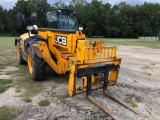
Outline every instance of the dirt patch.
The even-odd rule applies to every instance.
[[[5,72],[10,71],[14,71],[18,70],[18,67],[12,66],[4,66],[4,68],[2,69],[0,69],[0,79],[8,79],[13,77],[14,75],[13,76],[11,75],[7,76],[9,75],[5,75]]]
[[[8,90],[3,93],[0,94],[0,106],[5,106],[5,105],[13,107],[20,107],[24,106],[24,103],[21,101],[21,97],[17,97],[19,96],[19,93],[14,92],[16,91],[15,88],[12,87],[11,86]],[[17,77],[14,75],[5,75],[5,72],[8,71],[13,71],[18,70],[18,68],[13,66],[5,66],[5,69],[1,69],[0,72],[1,72],[0,77],[0,79],[6,80],[4,79],[14,80],[12,81],[16,80]]]
[[[116,90],[113,90],[114,94],[117,94],[117,89],[120,97],[121,95],[121,98],[124,98],[124,96],[129,94],[131,95],[138,96],[134,99],[137,99],[138,109],[144,113],[148,118],[150,120],[159,120],[160,118],[160,113],[158,112],[160,109],[155,106],[160,106],[160,98],[159,94],[160,90],[160,78],[159,74],[160,64],[160,55],[159,57],[160,50],[158,49],[153,49],[144,47],[130,46],[118,46],[118,55],[122,57],[122,62],[118,83]],[[131,118],[134,120],[135,118],[136,117]],[[141,119],[143,118],[138,118]]]
[[[27,106],[25,104],[21,99],[21,97],[19,97],[20,94],[14,91],[16,90],[12,87],[13,88],[10,88],[5,92],[1,94],[0,95],[0,106],[5,106],[6,105],[10,107],[20,107]]]

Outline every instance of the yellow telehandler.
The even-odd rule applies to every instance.
[[[118,119],[111,112],[96,100],[91,97],[91,91],[102,88],[104,93],[109,97],[120,103],[133,111],[138,114],[143,115],[138,112],[127,105],[122,101],[116,98],[107,91],[107,86],[112,85],[112,86],[116,84],[120,67],[121,60],[122,59],[116,56],[116,46],[106,47],[104,42],[97,40],[95,41],[87,40],[85,34],[82,33],[83,28],[78,26],[75,12],[68,10],[58,9],[60,10],[51,11],[47,13],[47,20],[48,24],[47,28],[39,28],[35,25],[30,25],[25,28],[29,31],[23,34],[15,39],[15,43],[18,59],[19,64],[27,63],[30,77],[34,80],[41,80],[45,78],[46,72],[46,67],[47,63],[57,74],[64,74],[68,71],[70,72],[69,77],[68,92],[69,96],[74,96],[74,95],[86,92],[86,95],[89,101],[90,101],[114,119]],[[20,25],[25,25],[25,19],[23,14],[17,12],[17,17]],[[32,13],[31,18],[36,17],[36,13]]]

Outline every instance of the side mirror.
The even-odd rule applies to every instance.
[[[31,14],[31,18],[36,18],[37,14],[35,12]]]
[[[25,25],[26,25],[26,21],[23,14],[21,13],[17,13],[17,15],[18,21],[20,26]]]
[[[29,18],[29,20],[30,24],[34,24],[35,23],[35,19],[37,15],[35,12],[34,13],[33,12]]]

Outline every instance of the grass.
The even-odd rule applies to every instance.
[[[150,69],[151,70],[153,69],[149,66],[144,66],[140,68],[144,70]]]
[[[10,70],[8,71],[7,72],[6,70],[5,75],[14,75],[20,70],[13,70],[15,71]]]
[[[143,72],[143,74],[151,76],[152,74],[148,72],[144,71],[146,72]]]
[[[83,120],[94,120],[94,118],[88,117],[87,117]]]
[[[19,70],[17,70],[17,75],[20,77],[14,82],[14,86],[16,86],[16,91],[18,92],[22,90],[23,88],[24,90],[21,96],[22,96],[22,97],[25,102],[29,102],[30,101],[30,97],[32,97],[36,95],[42,91],[43,89],[43,84],[39,81],[35,82],[37,81],[34,81],[29,77],[28,72],[27,66],[22,66],[24,65],[20,66],[19,65]],[[28,100],[25,99],[27,98]]]
[[[1,43],[0,46],[0,50],[2,50],[7,49],[5,50],[9,49],[8,50],[13,48],[14,50],[15,46],[14,48],[15,42],[15,37],[2,37],[1,35],[0,39]]]
[[[32,100],[28,97],[24,97],[23,100],[24,101],[28,103],[32,102]]]
[[[50,102],[47,100],[42,100],[37,104],[40,106],[46,106],[50,105]]]
[[[131,96],[127,96],[122,100],[125,102],[129,104],[130,104],[131,107],[138,107],[138,105],[134,102],[133,101]]]
[[[87,104],[87,106],[93,109],[96,109],[97,107],[95,105],[91,104]]]
[[[59,99],[65,99],[69,97],[69,95],[67,94],[58,94],[55,96]]]
[[[5,66],[0,66],[0,69],[5,69]]]
[[[6,91],[11,85],[12,84],[12,80],[8,79],[0,79],[0,93],[2,93]]]
[[[65,78],[62,77],[63,75],[59,77],[55,76],[56,80],[55,78],[54,81],[56,84],[63,84],[61,83],[67,84],[68,82],[68,76],[67,78],[63,77]]]
[[[68,79],[69,73],[67,72],[66,74],[62,74],[60,75],[56,73],[49,67],[48,70],[47,74],[50,76],[54,76],[55,79],[54,80],[55,83],[58,84],[68,84]]]
[[[53,90],[57,88],[58,86],[54,84],[53,86],[52,84],[52,88],[51,86],[52,90]]]
[[[0,85],[2,85],[11,84],[12,82],[12,80],[8,79],[0,79]]]
[[[143,74],[151,76],[152,74],[146,71],[147,70],[151,70],[153,69],[149,66],[144,66],[140,68],[145,71],[142,71]]]
[[[16,57],[15,50],[15,45],[14,47],[15,41],[14,42],[15,38],[16,37],[0,37],[0,67],[1,65],[0,69],[1,67],[4,68],[4,66],[8,66],[13,64],[14,61],[16,61],[17,55]]]
[[[118,44],[130,46],[143,46],[151,48],[160,49],[160,42],[157,40],[150,40],[136,39],[130,39],[126,38],[122,39],[116,38],[88,38],[86,39],[93,40],[98,40],[96,39],[104,41],[106,43],[114,44],[117,45]]]
[[[19,92],[17,93],[21,92],[21,88],[18,86],[14,87],[16,88],[15,92]]]
[[[23,113],[23,110],[22,109],[14,108],[9,108],[5,106],[1,107],[0,108],[0,120],[15,120],[17,116]]]

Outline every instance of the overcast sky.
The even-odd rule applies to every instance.
[[[133,5],[139,4],[140,5],[144,3],[145,1],[151,3],[160,3],[160,0],[100,0],[104,3],[106,3],[107,2],[113,5],[118,4],[123,1],[124,1],[128,4]],[[3,8],[8,9],[13,8],[13,7],[18,0],[0,0],[0,4]],[[58,0],[48,0],[48,3],[53,4],[55,2],[60,1]],[[66,2],[64,3],[68,3],[72,0],[63,0],[61,0]],[[91,0],[86,0],[89,2],[91,2]]]

